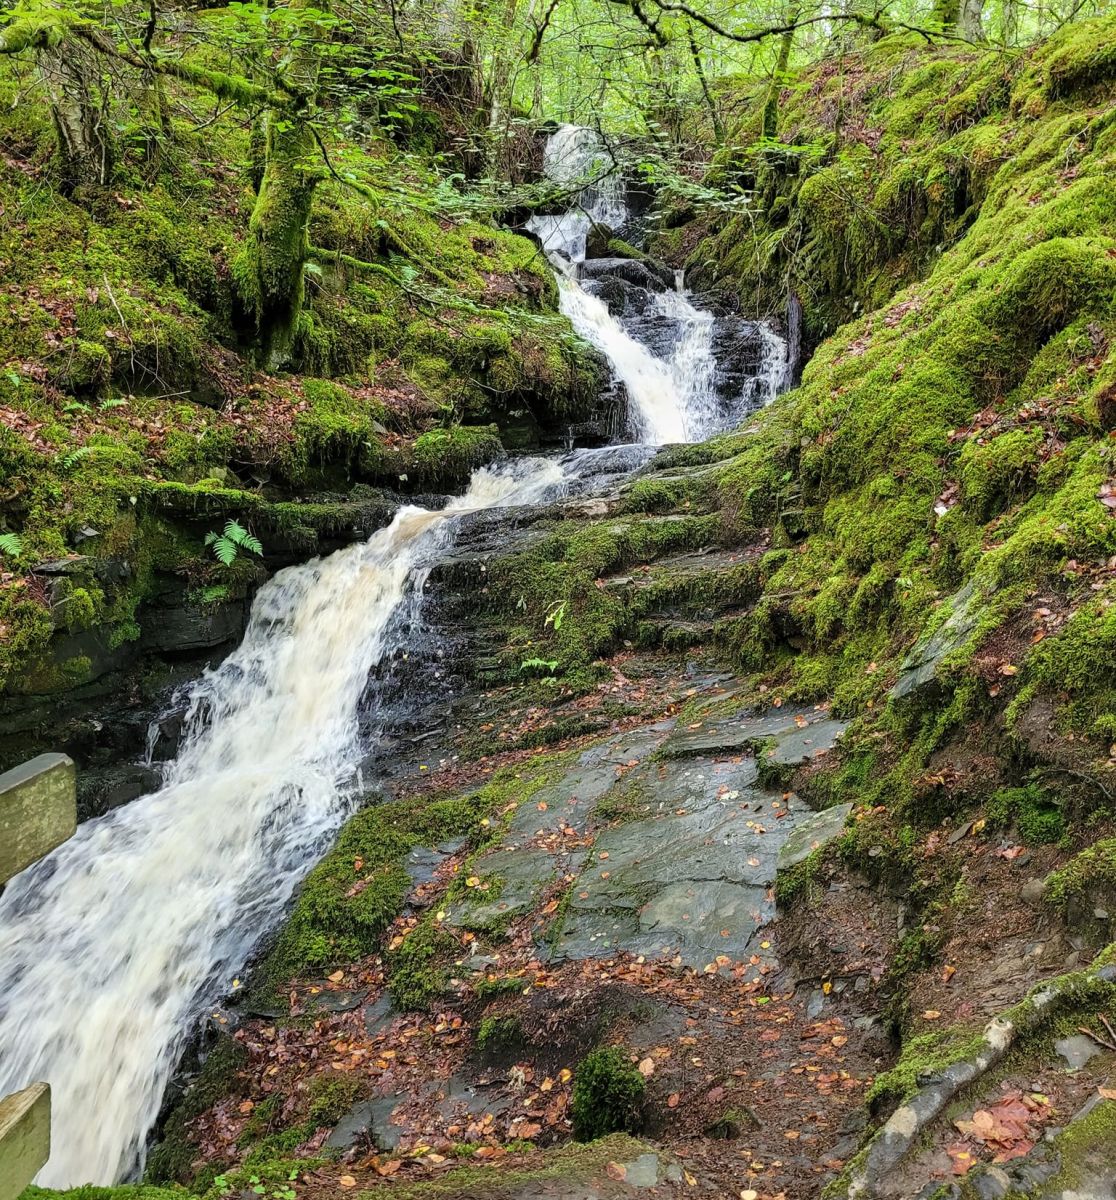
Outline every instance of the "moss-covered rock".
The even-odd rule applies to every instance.
[[[571,1107],[574,1135],[579,1141],[592,1141],[611,1133],[637,1131],[642,1123],[642,1105],[646,1086],[645,1079],[620,1047],[611,1046],[595,1049],[579,1063],[575,1072]]]

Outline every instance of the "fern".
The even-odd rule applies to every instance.
[[[520,671],[545,671],[552,675],[556,671],[559,664],[557,660],[544,660],[538,657],[526,659],[520,664]]]
[[[95,451],[97,447],[89,445],[85,445],[75,449],[64,456],[61,461],[63,468],[69,470],[80,460]]]
[[[205,545],[212,548],[214,555],[221,564],[228,567],[236,560],[242,550],[261,556],[263,552],[262,542],[234,520],[228,519],[222,535],[210,530],[205,539]]]
[[[18,558],[21,554],[23,549],[21,537],[17,534],[13,533],[0,533],[0,552],[7,554],[14,558]]]

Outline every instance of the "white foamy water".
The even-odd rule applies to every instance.
[[[228,986],[260,935],[273,926],[306,870],[327,847],[354,802],[353,772],[364,750],[357,728],[357,707],[371,668],[395,648],[398,617],[417,605],[428,570],[464,512],[533,502],[557,492],[568,474],[556,460],[529,460],[514,469],[478,471],[467,493],[439,513],[408,506],[365,543],[278,573],[257,594],[243,644],[193,688],[184,743],[159,791],[82,825],[72,839],[13,881],[0,899],[0,1095],[46,1079],[53,1089],[52,1156],[39,1181],[52,1186],[115,1182],[136,1167],[201,997]]]

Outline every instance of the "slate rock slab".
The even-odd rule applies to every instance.
[[[777,864],[779,870],[785,870],[802,862],[815,850],[827,844],[842,833],[852,809],[852,803],[829,808],[799,820],[780,849]]]
[[[661,749],[661,755],[668,758],[693,756],[712,753],[747,752],[773,738],[780,740],[789,739],[787,755],[793,755],[795,747],[803,747],[798,759],[789,758],[785,761],[800,761],[806,754],[806,747],[830,748],[844,728],[843,724],[830,718],[825,710],[786,706],[761,713],[745,712],[711,719],[696,729],[676,729],[666,740]]]
[[[737,962],[758,952],[759,932],[774,914],[769,892],[775,877],[779,850],[805,806],[795,798],[755,789],[755,761],[748,759],[739,762],[700,759],[645,766],[645,785],[665,802],[658,815],[604,829],[594,844],[583,872],[573,885],[563,923],[552,940],[555,958],[593,957],[625,950],[635,954],[679,956],[688,966],[703,967],[722,954]]]

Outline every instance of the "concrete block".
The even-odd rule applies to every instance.
[[[73,763],[66,755],[48,752],[0,775],[0,885],[72,836],[76,828],[76,771]]]
[[[47,1083],[36,1083],[21,1091],[0,1099],[0,1200],[16,1200],[47,1161],[50,1151],[50,1089]]]

